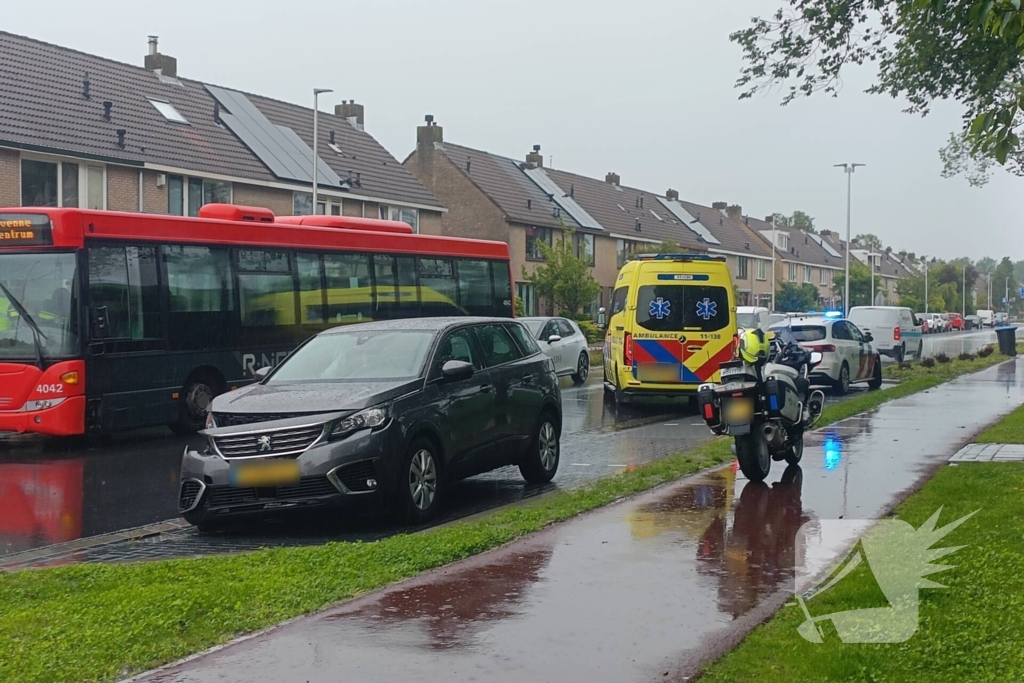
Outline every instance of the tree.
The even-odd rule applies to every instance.
[[[514,296],[514,313],[516,317],[526,317],[526,310],[525,305],[522,299],[518,296]]]
[[[817,232],[814,227],[814,218],[810,216],[805,212],[797,210],[790,217],[780,213],[774,213],[775,224],[779,227],[792,227],[816,234]]]
[[[524,266],[522,270],[523,279],[533,284],[538,295],[553,303],[557,310],[571,317],[575,317],[583,307],[592,303],[600,293],[601,287],[592,275],[589,259],[578,257],[574,250],[573,230],[566,229],[562,231],[563,238],[551,246],[542,241],[538,242],[546,263],[537,266],[532,274],[528,274]]]
[[[882,240],[877,236],[871,233],[857,234],[853,239],[854,242],[860,245],[860,246],[873,252],[878,252],[882,250]]]
[[[1017,133],[1024,124],[1024,99],[1021,95],[1024,42],[1024,13],[1018,0],[787,0],[771,18],[754,18],[750,27],[733,33],[729,38],[741,46],[746,63],[736,84],[743,99],[779,85],[789,85],[781,103],[820,92],[838,95],[843,67],[873,62],[878,65],[877,80],[866,92],[904,98],[910,102],[905,112],[926,115],[935,102],[950,99],[964,104],[963,126],[943,151],[946,174],[966,173],[972,183],[983,183],[993,162],[1018,175],[1024,175],[1024,153]]]
[[[808,311],[816,307],[819,296],[818,289],[813,284],[805,283],[801,285],[789,282],[781,282],[778,287],[776,294],[776,309],[782,312]]]
[[[1005,310],[1009,311],[1008,304],[1001,303],[1006,295],[1008,285],[1009,296],[1011,299],[1016,298],[1019,294],[1018,281],[1014,272],[1014,265],[1009,257],[1003,257],[993,273],[992,277],[993,281],[993,301],[998,310]]]
[[[851,257],[850,262],[850,306],[843,305],[848,311],[852,306],[865,305],[870,305],[871,272],[868,266]],[[840,272],[835,275],[833,282],[833,290],[840,298],[845,290],[845,272]]]
[[[986,275],[991,275],[994,271],[997,265],[996,261],[990,257],[984,257],[975,262],[975,267],[979,273]]]

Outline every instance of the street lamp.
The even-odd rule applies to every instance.
[[[870,306],[875,306],[875,257],[882,255],[880,253],[870,252],[868,256],[870,260],[871,276],[871,285]]]
[[[966,318],[966,274],[967,266],[965,263],[963,271],[963,284],[962,307],[962,317]]]
[[[857,167],[866,165],[861,163],[844,163],[834,165],[834,167],[841,167],[847,175],[848,184],[847,191],[847,215],[846,238],[845,272],[844,291],[844,312],[848,315],[850,308],[850,254],[851,232],[851,207],[852,175]]]
[[[923,262],[924,266],[924,291],[925,307],[924,311],[926,315],[929,311],[928,300],[928,257],[923,254],[920,257]]]
[[[776,251],[777,238],[776,233],[777,228],[775,215],[773,213],[772,220],[772,262],[771,309],[773,313],[778,310],[776,307],[776,291],[777,287],[776,272],[776,262],[777,258]]]
[[[313,88],[314,99],[313,118],[312,170],[311,178],[312,184],[312,201],[311,214],[315,216],[317,212],[318,196],[318,155],[317,151],[318,147],[318,98],[320,94],[329,93],[334,91],[330,89]]]

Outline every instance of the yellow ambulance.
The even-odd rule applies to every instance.
[[[605,391],[613,392],[617,401],[626,401],[636,396],[663,395],[694,395],[700,383],[720,381],[719,364],[732,359],[737,337],[735,297],[725,257],[694,254],[648,254],[637,256],[620,269],[614,289],[604,348]]]

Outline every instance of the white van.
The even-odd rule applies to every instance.
[[[873,337],[872,345],[881,353],[891,357],[900,362],[910,354],[920,360],[923,349],[923,340],[920,321],[910,308],[891,306],[861,306],[851,308],[848,319],[864,332],[870,332]]]
[[[982,326],[993,327],[995,323],[995,314],[994,310],[982,309],[977,311],[977,315],[980,319],[980,323]]]
[[[767,330],[771,323],[769,316],[769,312],[766,307],[752,306],[738,306],[736,316],[737,327],[741,330],[759,328],[763,330]]]

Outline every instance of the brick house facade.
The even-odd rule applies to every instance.
[[[417,129],[417,147],[402,164],[450,209],[440,220],[441,235],[501,240],[509,244],[516,292],[529,314],[555,313],[550,305],[538,299],[526,277],[542,262],[534,243],[540,239],[550,243],[561,239],[565,229],[572,230],[578,253],[592,254],[592,273],[602,290],[588,312],[596,318],[598,307],[608,307],[619,269],[633,250],[672,241],[688,252],[723,254],[727,259],[742,304],[771,289],[764,270],[755,264],[770,262],[771,254],[755,233],[723,211],[682,201],[677,191],[669,190],[662,195],[622,185],[618,174],[609,173],[601,180],[546,167],[538,145],[520,161],[484,151],[445,142],[442,128],[427,116],[427,123]]]
[[[214,87],[177,77],[177,60],[159,53],[154,38],[143,67],[124,64],[0,31],[0,61],[18,66],[12,86],[32,94],[16,103],[0,97],[0,206],[43,205],[107,209],[118,211],[195,215],[202,204],[213,201],[265,207],[280,215],[311,212],[310,175],[282,177],[279,169],[230,126],[239,119],[216,99]],[[350,101],[336,106],[334,113],[321,112],[317,157],[341,183],[331,187],[320,174],[318,209],[326,213],[404,220],[421,232],[439,233],[443,205],[365,131],[363,106]],[[312,109],[231,90],[269,126],[284,131],[286,140],[297,139],[311,161]]]

